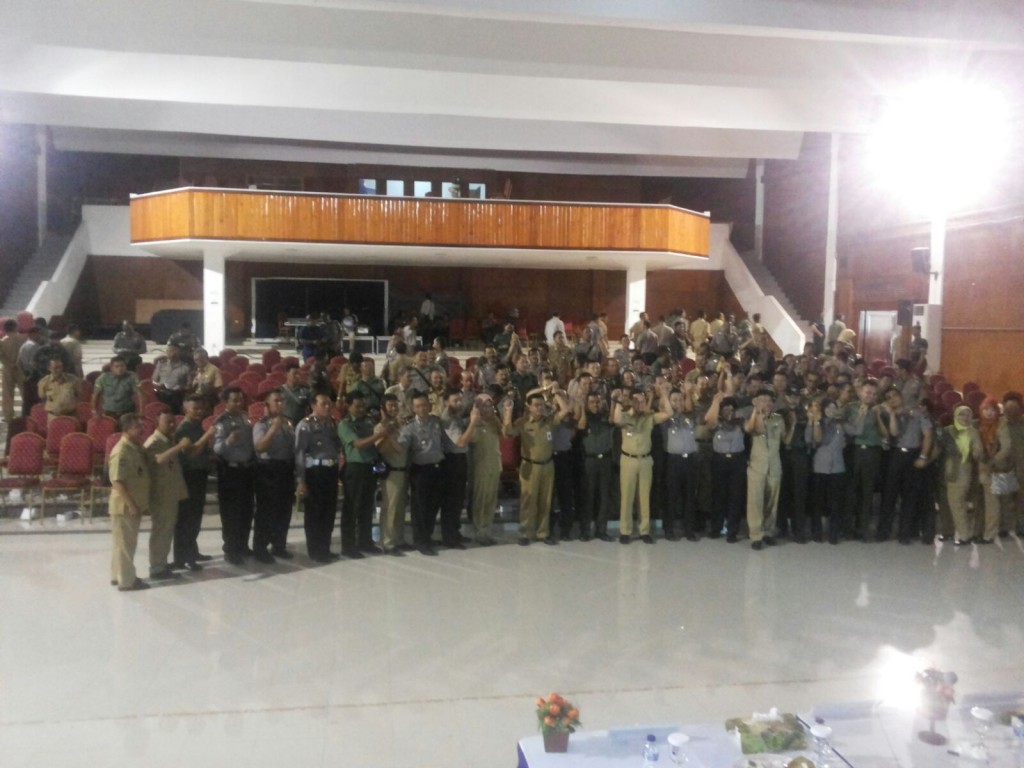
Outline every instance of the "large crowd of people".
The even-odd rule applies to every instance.
[[[654,544],[658,533],[669,542],[720,539],[761,550],[787,538],[795,543],[848,541],[983,544],[1020,532],[1024,520],[1018,479],[1024,471],[1024,427],[1020,393],[965,398],[939,376],[927,376],[927,343],[916,329],[907,359],[870,364],[853,353],[855,338],[839,318],[828,328],[816,323],[802,355],[777,355],[756,314],[749,318],[677,311],[655,320],[644,314],[614,346],[600,312],[570,337],[557,312],[545,324],[543,337],[522,338],[512,316],[483,343],[483,355],[459,362],[439,337],[420,347],[416,318],[397,328],[382,361],[353,351],[346,358],[305,337],[298,338],[299,357],[280,359],[259,391],[227,377],[186,327],[174,336],[143,387],[136,375],[146,343],[126,323],[106,371],[92,381],[91,410],[97,418],[117,418],[121,436],[108,461],[114,541],[111,582],[123,590],[144,589],[133,564],[141,514],[152,515],[149,579],[170,579],[210,558],[197,548],[209,475],[215,472],[225,560],[234,565],[293,557],[287,540],[296,498],[302,501],[306,554],[317,564],[375,554],[399,555],[492,545],[501,491],[519,488],[518,545],[572,540]],[[7,323],[3,341],[4,417],[13,419],[12,389],[21,386],[30,410],[34,393],[50,418],[73,412],[82,401],[81,358],[75,359],[75,333],[45,341],[42,328],[23,336]],[[340,554],[330,548],[340,501]],[[148,400],[162,404],[149,420],[142,415]],[[473,535],[464,535],[464,514]]]

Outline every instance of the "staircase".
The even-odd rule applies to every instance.
[[[6,296],[2,298],[3,303],[0,307],[0,316],[13,317],[19,312],[27,309],[41,283],[52,278],[74,235],[61,235],[47,233],[41,246],[29,259],[22,268]]]
[[[746,251],[739,254],[742,260],[766,296],[773,296],[791,317],[805,330],[811,321],[801,315],[784,292],[775,278],[765,265],[756,258],[754,251]]]

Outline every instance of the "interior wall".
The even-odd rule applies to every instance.
[[[0,305],[2,305],[22,266],[37,247],[36,217],[37,178],[36,173],[36,147],[33,126],[0,124]]]

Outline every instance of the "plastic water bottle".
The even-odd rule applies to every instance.
[[[643,764],[644,768],[657,768],[659,757],[659,750],[656,742],[656,738],[654,734],[648,734],[646,742],[643,748]]]

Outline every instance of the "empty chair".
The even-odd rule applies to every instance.
[[[249,360],[243,356],[237,355],[227,360],[225,360],[222,367],[230,367],[240,374],[246,371],[249,366]]]
[[[90,487],[93,473],[93,442],[87,434],[80,432],[72,432],[62,437],[55,475],[41,482],[41,516],[45,517],[45,507],[47,495],[51,493],[70,492],[79,492],[79,509],[86,510],[86,494]],[[89,517],[93,516],[89,510]]]
[[[157,420],[159,414],[170,411],[170,407],[165,403],[158,401],[154,401],[146,404],[143,408],[142,416],[153,420]]]
[[[224,364],[228,363],[232,359],[238,355],[237,351],[231,348],[225,348],[219,353],[220,362]]]
[[[107,438],[111,435],[118,431],[118,424],[113,418],[105,416],[99,416],[89,419],[86,423],[86,434],[90,437],[93,442],[94,464],[102,465]]]
[[[261,400],[252,403],[248,408],[248,416],[250,423],[254,424],[265,416],[266,408],[265,403]]]
[[[150,379],[152,376],[155,368],[155,364],[151,362],[142,362],[137,365],[134,373],[138,379]]]
[[[951,389],[938,394],[939,401],[945,410],[951,411],[964,400],[963,399],[960,393]]]
[[[267,393],[275,389],[283,384],[283,381],[279,382],[275,379],[271,379],[269,377],[258,383],[256,393],[257,397],[261,398]]]
[[[155,430],[155,420],[149,418],[143,417],[140,421],[142,428],[142,440],[144,441],[150,437]]]
[[[47,464],[56,464],[59,459],[63,438],[67,435],[79,431],[79,423],[77,417],[61,416],[51,420],[48,425],[46,437]]]
[[[6,506],[10,492],[16,489],[22,493],[28,492],[28,499],[22,497],[27,506],[31,506],[31,491],[39,487],[44,466],[45,439],[39,435],[32,432],[22,432],[11,438],[8,452],[4,462],[0,467],[0,487],[4,492],[4,505]]]
[[[257,399],[257,392],[259,384],[255,381],[244,377],[241,377],[232,384],[242,391],[246,399],[246,403],[250,403]]]
[[[109,459],[113,449],[122,437],[122,432],[114,432],[107,436],[105,440],[101,456],[101,461],[102,471],[98,478],[94,479],[90,486],[89,513],[91,517],[94,513],[95,505],[97,500],[97,496],[101,493],[105,493],[109,494],[111,487],[109,479]]]
[[[84,403],[91,403],[91,400],[93,392],[93,382],[87,378],[80,381],[80,401]]]
[[[970,392],[980,391],[980,386],[976,382],[972,381],[968,381],[963,385],[962,390],[965,400]]]
[[[37,403],[31,407],[29,415],[39,429],[39,434],[46,435],[48,428],[49,416],[43,403]]]
[[[273,367],[281,362],[281,355],[279,350],[275,349],[271,349],[263,352],[262,357],[262,365],[268,370],[272,370]]]
[[[91,404],[87,402],[80,402],[76,407],[76,416],[80,427],[86,423],[93,415],[93,410]]]
[[[267,371],[267,367],[261,363],[250,363],[246,369],[246,373],[252,373],[256,374],[260,376],[265,376]]]

